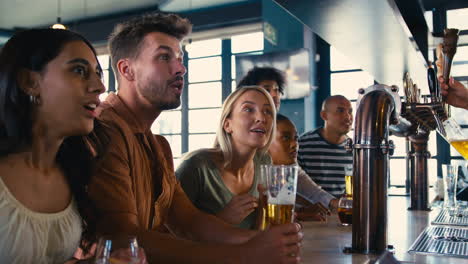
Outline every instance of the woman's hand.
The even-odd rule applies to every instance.
[[[296,212],[297,219],[300,221],[325,221],[327,216],[330,215],[330,211],[326,208],[320,203],[317,203],[304,207],[299,208]]]
[[[241,194],[233,197],[230,202],[226,205],[224,209],[217,214],[216,216],[220,218],[226,222],[235,225],[240,224],[249,214],[253,212],[258,205],[258,201],[257,198],[249,194]]]

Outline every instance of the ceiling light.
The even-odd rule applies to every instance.
[[[55,23],[55,24],[51,26],[51,28],[56,29],[66,29],[65,24],[64,26],[61,22],[60,12],[61,14],[61,0],[57,0],[57,23]]]

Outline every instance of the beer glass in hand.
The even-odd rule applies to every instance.
[[[95,263],[98,264],[147,264],[145,255],[143,249],[139,247],[136,238],[131,236],[104,236],[99,239],[96,250]]]
[[[258,199],[257,216],[256,227],[260,230],[265,230],[268,226],[269,225],[268,218],[268,207],[267,180],[270,168],[270,165],[261,165],[261,171],[260,176],[258,180],[258,184],[257,188],[259,195]]]
[[[295,200],[296,196],[298,169],[300,168],[296,165],[270,165],[268,169],[267,180],[268,208],[267,213],[269,225],[276,225],[288,223],[292,223],[293,221]]]

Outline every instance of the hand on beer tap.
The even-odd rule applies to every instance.
[[[451,105],[457,107],[468,109],[468,90],[463,84],[458,81],[455,80],[451,77],[448,84],[449,85],[445,84],[443,77],[439,77],[439,81],[441,89],[441,94],[446,97],[446,102]]]
[[[226,222],[231,224],[236,225],[240,224],[249,214],[253,212],[258,205],[258,199],[250,194],[246,193],[247,194],[242,194],[234,196],[229,203],[225,206],[223,210],[219,212],[216,216],[220,218]]]
[[[265,231],[259,232],[258,235],[253,238],[245,244],[244,243],[245,261],[241,263],[264,264],[293,264],[300,263],[300,249],[303,236],[300,225],[296,223],[289,223],[287,224],[273,226]]]

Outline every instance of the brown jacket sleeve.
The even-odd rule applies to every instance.
[[[110,143],[103,158],[99,163],[88,188],[89,193],[98,210],[98,220],[97,227],[100,232],[113,233],[117,230],[120,232],[135,232],[138,227],[138,221],[136,203],[133,187],[129,155],[129,150],[125,142],[124,135],[116,127],[108,127],[106,132],[109,137]]]

